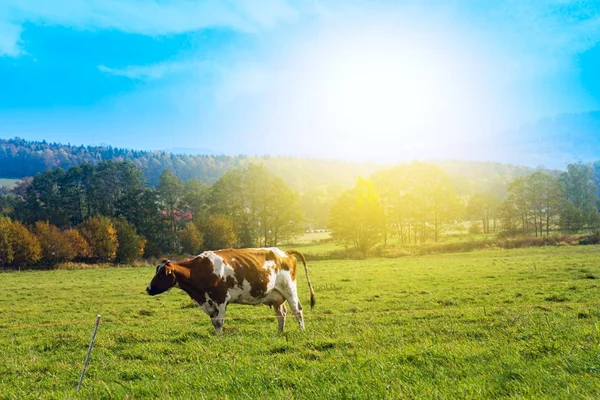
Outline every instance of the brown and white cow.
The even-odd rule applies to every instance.
[[[177,263],[165,259],[157,266],[155,275],[147,287],[146,292],[150,295],[156,295],[164,292],[175,286],[185,291],[192,299],[198,303],[211,318],[216,333],[222,332],[227,305],[233,303],[256,305],[265,304],[273,307],[279,323],[279,331],[283,331],[287,310],[284,304],[286,299],[302,330],[304,327],[303,314],[296,287],[297,264],[295,255],[303,262],[310,293],[311,308],[314,307],[315,301],[314,291],[309,278],[305,257],[296,250],[283,251],[277,248],[251,248],[249,249],[228,249],[213,251],[206,251],[192,259]]]

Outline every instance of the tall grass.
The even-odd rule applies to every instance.
[[[550,246],[567,246],[600,244],[600,233],[576,234],[575,235],[559,234],[537,237],[525,235],[512,237],[490,236],[459,241],[451,241],[435,243],[411,244],[402,244],[398,243],[385,245],[379,244],[372,249],[367,254],[350,248],[343,248],[331,241],[324,243],[303,246],[301,249],[307,256],[317,260],[340,259],[354,259],[359,260],[371,257],[397,258],[412,255],[443,254],[475,251],[480,250],[507,249]]]
[[[308,261],[318,302],[314,312],[305,306],[307,331],[301,332],[290,317],[284,334],[277,334],[277,323],[268,307],[230,306],[223,336],[214,337],[209,319],[180,291],[174,290],[154,298],[143,292],[155,269],[150,267],[13,272],[0,274],[0,399],[63,398],[361,398],[597,398],[600,393],[600,280],[599,246],[564,246],[434,255],[392,259]],[[81,395],[76,395],[75,388],[97,312],[103,317]],[[300,299],[307,303],[308,290],[299,276]]]

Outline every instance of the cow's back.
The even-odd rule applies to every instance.
[[[224,266],[223,277],[231,293],[231,301],[250,304],[255,304],[265,302],[269,303],[273,290],[278,290],[278,286],[284,287],[289,285],[296,275],[296,259],[277,248],[252,248],[248,249],[225,249],[212,252],[222,259]]]

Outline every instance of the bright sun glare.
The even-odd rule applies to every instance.
[[[350,32],[342,27],[334,31],[321,32],[314,38],[290,49],[291,56],[275,70],[282,71],[279,81],[274,73],[268,104],[261,120],[273,133],[274,141],[282,130],[292,133],[293,147],[308,154],[314,154],[323,148],[323,154],[348,159],[376,159],[384,161],[412,158],[438,158],[460,157],[472,139],[484,137],[489,126],[500,127],[493,113],[500,108],[493,104],[494,98],[488,89],[495,81],[495,76],[483,76],[480,72],[487,58],[447,33],[446,40],[440,41],[440,32],[428,32],[409,35],[387,29],[375,30],[355,29]]]
[[[370,132],[379,136],[385,135],[391,139],[402,135],[406,140],[406,133],[423,129],[427,123],[426,115],[436,108],[441,89],[436,91],[436,75],[424,66],[386,54],[366,54],[361,57],[346,59],[336,75],[331,80],[325,90],[326,109],[336,128],[349,132],[355,131]]]
[[[344,144],[345,154],[382,153],[382,148],[393,148],[408,151],[442,148],[452,140],[457,141],[467,136],[467,129],[462,129],[461,121],[474,117],[468,114],[468,99],[463,95],[468,84],[462,77],[454,56],[445,51],[431,48],[426,42],[394,41],[380,37],[369,37],[340,44],[334,41],[322,51],[318,76],[314,96],[319,105],[317,124],[328,138]],[[320,141],[326,140],[321,134]]]

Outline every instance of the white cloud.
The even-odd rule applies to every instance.
[[[9,23],[4,23],[0,20],[0,56],[8,56],[15,57],[21,55],[21,50],[19,46],[20,37],[21,31],[21,26]]]
[[[20,53],[19,44],[20,25],[26,22],[48,25],[60,25],[84,30],[105,29],[114,29],[129,33],[135,33],[149,35],[165,35],[183,33],[213,27],[225,27],[246,32],[255,32],[275,27],[278,23],[296,18],[296,11],[284,0],[206,0],[202,1],[182,0],[150,0],[142,2],[135,0],[62,0],[58,2],[43,0],[2,0],[0,7],[0,54],[16,55]]]
[[[163,78],[169,75],[195,68],[201,68],[207,64],[203,62],[189,61],[178,61],[174,62],[167,62],[149,65],[139,66],[129,66],[122,68],[113,68],[102,65],[98,66],[99,70],[106,73],[138,80],[154,80]]]
[[[262,27],[269,28],[273,28],[280,22],[286,20],[293,20],[297,15],[296,10],[284,1],[278,0],[239,0],[237,3],[237,8],[241,14],[247,16],[247,18]]]

